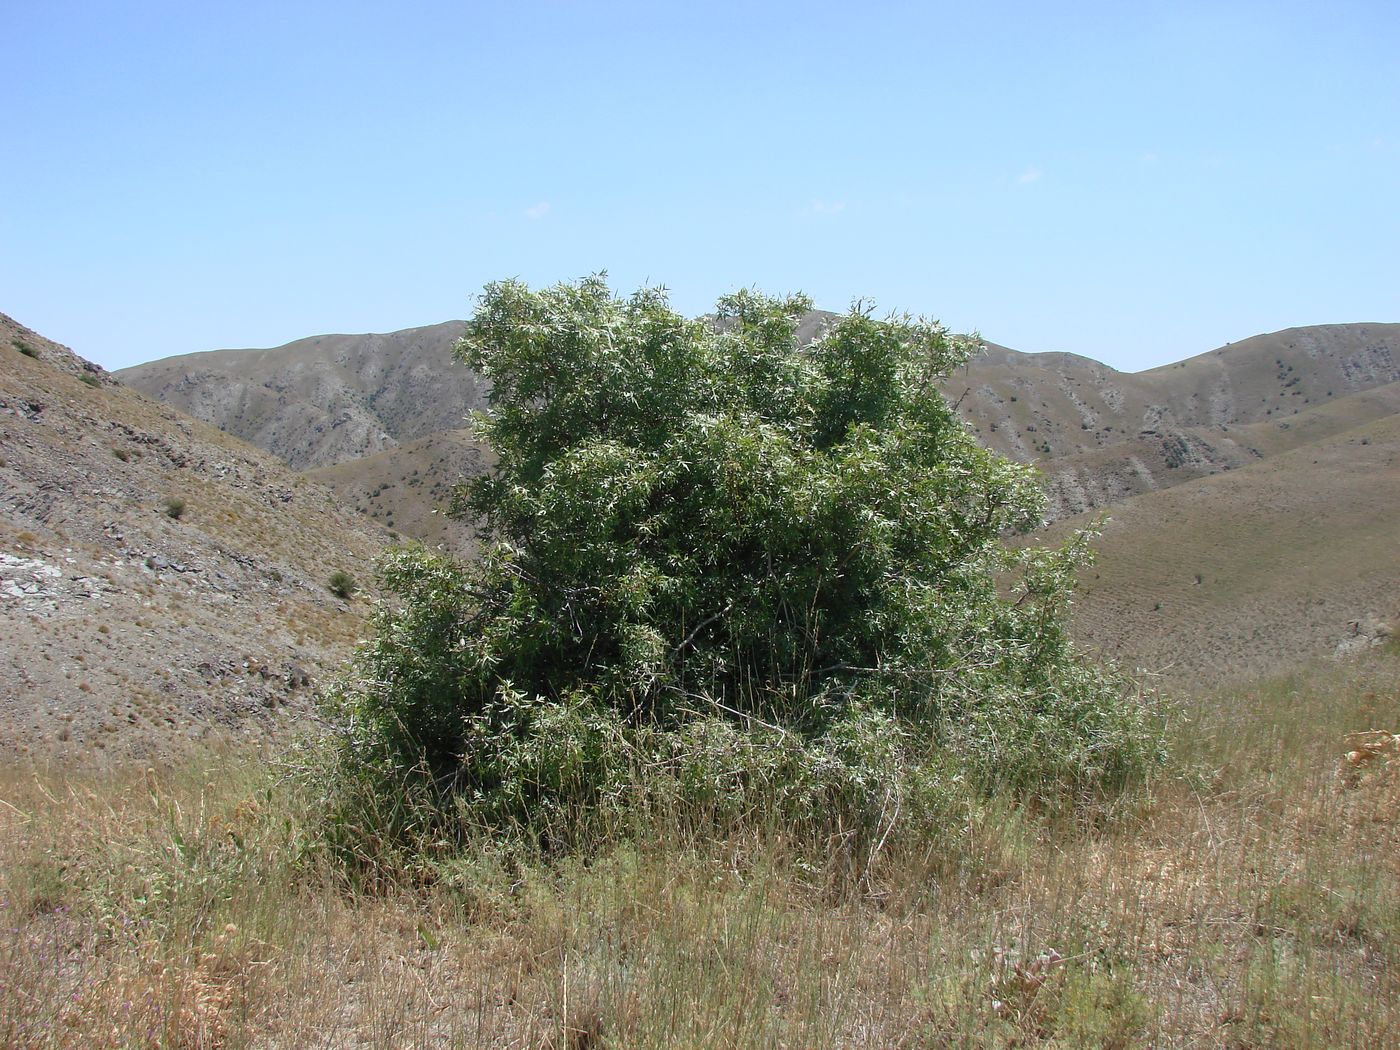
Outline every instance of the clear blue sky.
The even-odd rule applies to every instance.
[[[538,286],[606,269],[619,290],[664,283],[677,309],[699,314],[736,286],[806,292],[830,309],[861,295],[1027,351],[1070,350],[1138,370],[1264,331],[1308,323],[1400,320],[1400,5],[1393,3],[995,3],[551,4],[161,3],[0,0],[5,59],[0,79],[0,310],[110,367],[206,348],[273,345],[325,331],[382,331],[469,315],[473,296],[487,280],[516,275]]]

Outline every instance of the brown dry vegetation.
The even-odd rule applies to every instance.
[[[302,797],[246,756],[221,755],[198,767],[97,781],[68,773],[9,770],[0,797],[0,1044],[41,1046],[287,1046],[658,1047],[681,1046],[1384,1046],[1400,1040],[1400,756],[1380,747],[1372,758],[1346,760],[1365,730],[1400,728],[1400,652],[1389,650],[1188,703],[1174,718],[1175,768],[1142,793],[1068,823],[990,799],[967,799],[965,819],[937,841],[890,843],[863,873],[793,848],[775,828],[720,842],[686,841],[658,825],[587,860],[532,862],[488,846],[403,870],[392,886],[356,890],[319,859]]]
[[[488,470],[493,458],[469,429],[443,431],[344,463],[308,470],[305,476],[335,492],[343,502],[399,534],[436,546],[441,546],[463,558],[476,555],[475,531],[469,523],[446,513],[455,486]]]
[[[1113,507],[1105,534],[1096,542],[1098,564],[1083,574],[1074,619],[1080,639],[1129,664],[1169,674],[1174,682],[1196,683],[1254,676],[1332,651],[1350,634],[1352,621],[1400,617],[1400,553],[1395,522],[1400,519],[1400,416],[1390,415],[1328,436],[1241,469],[1136,497]],[[1082,518],[1059,524],[1060,529],[1085,522]]]

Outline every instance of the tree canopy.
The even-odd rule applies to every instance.
[[[693,779],[695,762],[741,763],[776,750],[809,781],[829,774],[857,793],[912,771],[948,770],[1029,790],[1097,791],[1142,773],[1156,746],[1123,680],[1082,660],[1068,641],[1064,622],[1073,569],[1086,555],[1084,537],[1057,551],[1007,540],[1039,524],[1044,503],[1033,471],[978,446],[937,386],[977,345],[921,318],[877,316],[862,303],[801,339],[810,300],[740,292],[720,300],[713,317],[684,319],[655,288],[619,298],[599,276],[537,292],[514,280],[488,286],[456,352],[491,383],[489,408],[475,423],[496,454],[495,470],[460,489],[453,510],[478,521],[484,550],[471,566],[413,547],[389,555],[383,577],[398,599],[380,609],[376,632],[336,702],[342,757],[368,768],[412,770],[476,809],[523,820],[566,797],[623,797],[639,764]],[[756,779],[743,769],[707,780],[737,790]]]

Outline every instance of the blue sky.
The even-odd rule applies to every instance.
[[[1072,350],[1126,369],[1148,368],[1263,331],[1310,323],[1400,319],[1400,4],[1376,3],[978,4],[468,4],[0,2],[6,56],[0,107],[7,149],[0,171],[0,310],[110,367],[213,347],[268,346],[327,331],[382,331],[466,316],[485,281],[515,275],[539,286],[607,269],[617,290],[664,283],[677,309],[698,314],[734,287],[807,292],[823,307],[842,310],[855,297],[929,316],[1025,351]]]

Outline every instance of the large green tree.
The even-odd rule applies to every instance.
[[[380,769],[420,770],[445,792],[522,814],[561,793],[618,781],[618,764],[682,768],[708,747],[723,761],[762,738],[802,756],[809,769],[861,765],[874,750],[901,769],[948,767],[1038,790],[1048,784],[1096,790],[1138,774],[1154,749],[1120,680],[1081,661],[1065,638],[1065,604],[1082,541],[1060,551],[1006,542],[1039,522],[1043,503],[1033,471],[980,448],[940,393],[938,382],[965,361],[974,344],[922,319],[879,318],[860,304],[804,341],[798,335],[811,301],[742,292],[722,299],[713,318],[684,319],[653,288],[621,299],[598,277],[537,292],[515,281],[488,285],[457,354],[491,382],[489,409],[476,424],[497,455],[495,470],[460,490],[453,510],[480,523],[483,556],[469,567],[417,548],[390,556],[384,578],[400,600],[386,607],[337,708],[343,755]]]

